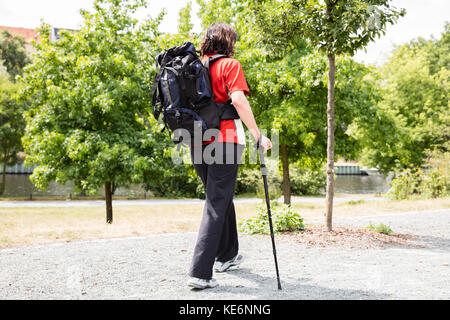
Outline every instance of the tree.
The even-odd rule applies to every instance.
[[[323,166],[327,151],[327,135],[323,125],[326,121],[327,84],[327,57],[322,53],[310,47],[306,41],[299,39],[280,47],[275,46],[273,42],[263,41],[268,36],[253,23],[256,19],[252,2],[223,0],[221,1],[200,1],[200,16],[205,27],[216,21],[225,21],[232,24],[239,34],[239,40],[236,44],[235,56],[242,64],[250,89],[249,99],[258,122],[263,129],[270,130],[274,129],[279,131],[280,150],[284,200],[286,204],[290,204],[290,163],[304,169],[318,171]],[[339,58],[338,75],[335,88],[339,94],[337,98],[340,107],[336,114],[339,124],[334,131],[338,140],[336,146],[337,153],[347,158],[354,158],[361,147],[359,141],[346,133],[348,129],[355,121],[367,118],[374,108],[377,93],[366,79],[369,72],[368,68],[347,58]]]
[[[193,24],[191,21],[191,17],[192,3],[188,2],[185,7],[181,9],[179,13],[178,24],[178,32],[180,35],[187,36],[192,32]]]
[[[16,153],[22,148],[21,143],[21,138],[24,128],[24,124],[23,113],[25,109],[25,104],[17,101],[16,96],[20,86],[14,83],[16,76],[21,74],[26,64],[30,62],[25,49],[25,40],[20,36],[11,34],[6,28],[0,31],[0,128],[0,159],[3,170],[0,194],[4,193],[6,185],[6,166],[17,163]]]
[[[418,168],[426,163],[428,153],[435,151],[444,152],[449,151],[447,142],[450,138],[450,120],[448,94],[449,81],[450,43],[450,24],[447,24],[441,38],[427,40],[419,38],[394,49],[387,63],[372,72],[374,85],[379,88],[380,94],[379,108],[377,116],[352,128],[353,137],[364,140],[364,147],[362,151],[361,162],[370,166],[378,166],[382,172],[386,173],[393,170],[400,170],[411,167]],[[381,121],[385,122],[383,126],[373,124]]]
[[[193,168],[183,157],[187,155],[187,150],[183,149],[178,150],[178,146],[174,145],[168,132],[162,123],[157,124],[153,124],[155,132],[165,131],[158,139],[161,152],[154,160],[154,165],[160,169],[158,176],[147,174],[144,177],[144,188],[151,191],[155,196],[170,197],[204,197],[204,193],[201,189],[202,184],[200,179]],[[199,36],[192,32],[193,23],[191,21],[191,13],[192,9],[191,2],[179,11],[178,26],[179,33],[175,34],[164,33],[159,35],[156,40],[161,50],[180,45],[187,41],[192,42],[198,49],[199,41]],[[174,161],[172,156],[176,156],[178,159]]]
[[[60,41],[49,42],[49,27],[44,24],[40,29],[41,39],[34,62],[27,69],[22,80],[25,86],[23,96],[33,102],[26,114],[26,131],[22,140],[27,154],[26,164],[37,165],[31,177],[34,184],[43,190],[52,179],[61,184],[73,179],[77,188],[93,195],[103,185],[105,190],[106,210],[106,221],[112,224],[112,187],[132,183],[142,183],[145,176],[157,177],[161,170],[154,162],[163,152],[159,143],[160,135],[150,116],[151,95],[150,90],[155,73],[154,58],[159,49],[155,39],[160,35],[157,29],[163,15],[140,23],[132,16],[138,9],[146,5],[145,0],[95,0],[93,13],[81,11],[85,23],[77,32],[62,31]]]
[[[281,1],[269,0],[267,1],[253,1],[257,18],[256,22],[268,41],[275,48],[282,50],[302,38],[307,39],[310,46],[324,52],[328,59],[328,66],[327,139],[327,180],[326,203],[326,223],[328,231],[332,231],[332,218],[334,187],[335,131],[335,87],[336,55],[352,55],[359,49],[363,48],[376,37],[385,32],[386,26],[396,22],[398,18],[404,14],[404,10],[398,10],[390,5],[390,0],[289,0]]]
[[[17,161],[16,153],[21,149],[21,139],[25,125],[23,117],[24,105],[18,102],[16,96],[20,87],[11,81],[9,76],[6,72],[6,68],[0,65],[0,92],[0,159],[2,166],[2,179],[0,189],[0,194],[4,193],[6,185],[6,166],[9,165],[15,164]]]
[[[25,41],[22,36],[12,34],[6,29],[2,29],[0,35],[0,60],[3,60],[7,71],[10,75],[12,82],[16,76],[22,74],[23,69],[30,61],[25,48]]]

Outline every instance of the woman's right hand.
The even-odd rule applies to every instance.
[[[264,153],[265,153],[272,148],[272,144],[270,139],[265,136],[261,134],[260,133],[259,145],[263,147]]]

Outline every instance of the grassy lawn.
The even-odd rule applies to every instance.
[[[190,204],[188,205],[118,206],[114,207],[114,221],[112,225],[105,224],[105,207],[27,208],[0,208],[0,248],[55,242],[133,236],[160,233],[168,233],[197,231],[201,220],[203,204]],[[387,201],[364,201],[340,203],[335,204],[334,217],[343,217],[367,215],[388,214],[410,211],[444,209],[450,208],[450,198],[429,200]],[[294,203],[293,207],[299,212],[306,222],[323,218],[325,204],[321,203]],[[254,215],[257,204],[253,203],[237,203],[236,208],[238,221]]]
[[[349,201],[334,204],[333,217],[337,218],[342,217],[370,216],[377,215],[392,214],[413,211],[422,211],[429,210],[446,209],[450,209],[450,197],[446,197],[448,198],[425,200],[406,200],[396,201],[392,200],[372,201],[367,201],[363,200],[357,201]],[[303,203],[299,202],[291,204],[293,208],[297,209],[306,222],[313,219],[322,218],[325,212],[325,198],[323,203]]]

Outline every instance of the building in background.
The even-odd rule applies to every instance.
[[[26,44],[25,46],[28,53],[35,51],[32,44],[32,39],[39,43],[40,39],[40,36],[36,29],[23,28],[19,27],[0,26],[0,31],[6,29],[13,34],[22,36],[25,40]],[[66,30],[73,32],[77,31],[73,29],[51,27],[50,34],[50,40],[53,41],[59,40],[60,36],[60,31]]]
[[[24,28],[18,27],[0,26],[0,32],[4,29],[8,30],[11,34],[18,35],[22,36],[25,40],[25,47],[28,53],[30,53],[34,51],[32,44],[32,40],[34,40],[38,43],[40,41],[40,37],[38,33],[35,29]]]
[[[74,32],[78,31],[74,29],[63,28],[59,28],[51,27],[50,38],[51,36],[51,41],[55,41],[60,39],[60,31],[66,30],[67,31]]]

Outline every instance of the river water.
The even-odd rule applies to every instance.
[[[384,193],[388,191],[390,187],[391,178],[385,178],[381,175],[366,176],[348,175],[338,175],[335,181],[335,193],[359,194],[363,194]]]
[[[6,174],[6,189],[3,196],[10,197],[29,197],[30,195],[51,196],[69,196],[70,193],[74,194],[73,187],[73,183],[69,182],[65,185],[60,185],[55,182],[51,182],[46,190],[40,190],[35,187],[29,179],[29,175]],[[338,175],[335,182],[335,193],[361,194],[385,193],[389,188],[389,180],[377,175],[373,176],[364,176]],[[114,194],[118,196],[143,197],[146,191],[139,185],[132,185],[127,188],[118,188]],[[98,195],[104,195],[103,189],[100,189]]]
[[[23,174],[6,174],[6,185],[4,197],[29,197],[31,193],[34,196],[59,196],[63,197],[68,196],[71,194],[75,195],[74,186],[73,182],[69,182],[64,185],[59,184],[53,181],[49,185],[46,190],[41,190],[35,187],[29,179],[29,175]],[[140,185],[133,185],[128,188],[117,188],[115,195],[119,196],[142,197],[144,196],[145,191]],[[102,187],[98,193],[100,196],[104,196],[104,191]]]

